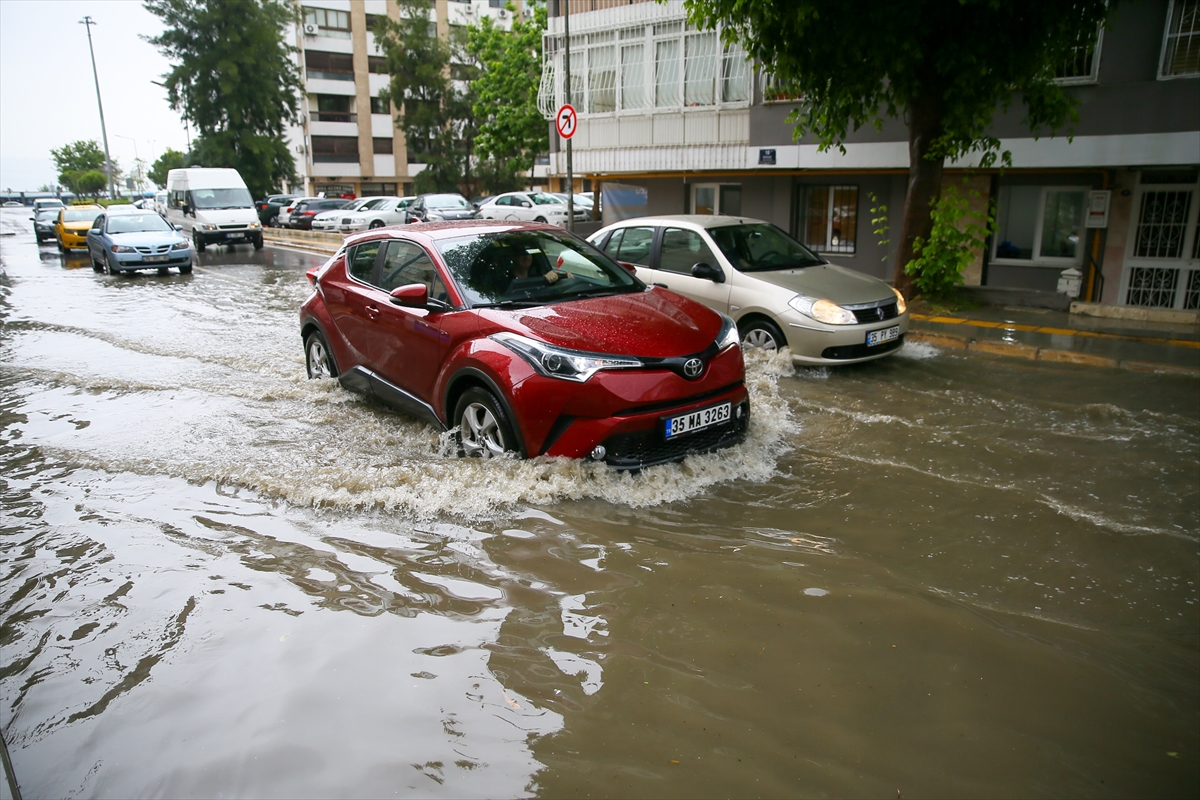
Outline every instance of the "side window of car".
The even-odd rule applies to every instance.
[[[694,265],[702,262],[717,267],[718,262],[711,250],[698,233],[688,230],[669,228],[664,231],[660,253],[659,270],[667,271],[690,275]]]
[[[495,204],[501,206],[510,206],[512,203],[512,196],[502,196],[495,199]]]
[[[105,215],[102,214],[95,219],[93,223],[92,230],[98,233],[102,230],[106,219]]]
[[[380,288],[390,293],[401,286],[418,283],[425,284],[430,298],[446,301],[448,299],[445,287],[432,260],[422,248],[414,243],[401,241],[393,241],[388,244],[379,284]]]
[[[379,250],[382,243],[378,241],[372,241],[357,246],[351,250],[348,259],[348,271],[354,278],[367,283],[371,283],[372,273]]]
[[[610,234],[602,249],[607,254],[617,261],[619,248],[624,235],[625,229],[617,229]]]
[[[638,266],[649,267],[650,263],[650,252],[654,237],[655,229],[651,227],[635,227],[624,229],[624,233],[615,257],[619,260],[634,264]]]

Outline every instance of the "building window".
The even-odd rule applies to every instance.
[[[1200,0],[1172,0],[1169,6],[1162,50],[1162,55],[1159,78],[1183,77],[1200,75]]]
[[[305,63],[307,78],[314,79],[345,80],[354,81],[353,55],[312,50],[305,50]]]
[[[1082,255],[1084,220],[1088,189],[1081,187],[1006,186],[1000,189],[997,210],[997,231],[994,237],[993,260],[1037,262],[1058,265],[1079,263]]]
[[[387,61],[384,57],[376,56],[368,56],[368,72],[376,74],[389,74],[387,66]]]
[[[621,71],[620,104],[623,109],[643,109],[646,104],[646,94],[644,80],[644,59],[645,47],[642,42],[622,45],[621,49],[620,66]]]
[[[712,31],[701,33],[689,33],[685,38],[684,79],[684,105],[689,107],[715,105],[715,81],[718,63],[718,46],[717,33]]]
[[[379,27],[387,17],[383,15],[366,14],[366,26],[368,31],[373,33],[379,29]]]
[[[335,38],[351,39],[350,26],[350,16],[348,12],[317,8],[306,8],[304,20],[307,25],[317,25],[320,30],[320,35]]]
[[[334,136],[312,136],[313,162],[338,163],[359,163],[358,137]]]
[[[390,103],[386,102],[381,98],[377,97],[370,97],[370,108],[372,114],[390,114]]]
[[[352,112],[353,98],[347,95],[337,95],[319,94],[313,96],[317,110],[310,112],[310,120],[320,122],[337,122],[352,123],[357,122],[357,115]],[[310,108],[314,103],[310,101]]]
[[[1075,45],[1071,47],[1067,56],[1055,69],[1055,82],[1062,84],[1074,84],[1093,83],[1097,80],[1101,46],[1103,38],[1103,26],[1099,24],[1094,31],[1082,35]]]
[[[677,106],[681,104],[680,85],[680,39],[674,38],[655,42],[655,106],[660,108]]]
[[[692,184],[692,194],[691,213],[709,215],[741,216],[741,184]]]
[[[588,53],[588,89],[589,95],[588,110],[593,113],[608,113],[616,111],[616,46],[610,43],[615,39],[614,34],[610,33],[589,36],[592,45]]]
[[[1140,258],[1178,259],[1182,256],[1184,240],[1193,191],[1188,190],[1170,190],[1166,191],[1144,191],[1141,200],[1141,205],[1135,239],[1134,256]]]
[[[373,154],[393,154],[393,139],[389,137],[376,137],[372,138]]]
[[[739,44],[725,45],[722,61],[721,92],[721,102],[725,103],[740,102],[748,102],[750,98],[750,87],[751,73],[750,64],[744,51]]]
[[[858,186],[800,186],[799,191],[799,220],[798,231],[804,244],[816,251],[846,254],[854,254],[856,250]]]
[[[397,183],[371,183],[363,182],[360,187],[362,196],[395,196],[397,193]]]

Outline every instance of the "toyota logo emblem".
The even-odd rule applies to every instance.
[[[698,358],[691,358],[686,361],[683,366],[683,370],[686,377],[693,378],[699,376],[703,369],[703,362]]]

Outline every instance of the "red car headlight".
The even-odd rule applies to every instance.
[[[578,351],[558,347],[508,332],[494,333],[490,338],[502,344],[522,356],[540,373],[546,376],[584,383],[599,370],[639,368],[644,366],[643,362],[636,358]]]

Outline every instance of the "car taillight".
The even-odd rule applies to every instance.
[[[316,266],[307,271],[306,276],[308,278],[310,285],[315,287],[317,275],[320,269],[320,266]]]

